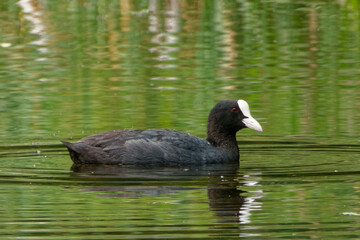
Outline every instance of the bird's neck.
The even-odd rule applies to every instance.
[[[208,123],[207,136],[207,141],[215,147],[219,147],[225,149],[226,149],[235,153],[238,155],[239,151],[239,150],[236,138],[236,132],[230,132],[211,122]]]

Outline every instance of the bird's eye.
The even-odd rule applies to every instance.
[[[237,112],[238,112],[237,108],[232,108],[232,112],[236,113]]]

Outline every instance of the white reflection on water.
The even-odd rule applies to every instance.
[[[35,41],[31,42],[31,44],[39,46],[48,46],[49,36],[47,32],[47,28],[43,20],[44,14],[39,6],[31,0],[21,0],[16,3],[22,8],[22,12],[24,13],[24,18],[28,21],[32,23],[30,33],[34,34],[39,36],[39,39]],[[37,49],[40,53],[46,54],[50,50],[46,47],[41,47]],[[43,57],[42,59],[38,61],[44,61]]]
[[[179,22],[178,24],[179,16],[179,5],[178,1],[174,0],[168,1],[165,7],[164,16],[164,30],[160,29],[162,25],[160,20],[162,19],[161,14],[161,10],[159,10],[159,2],[156,0],[149,0],[149,10],[150,10],[148,31],[154,34],[151,39],[151,43],[158,45],[149,49],[149,53],[158,53],[158,56],[152,58],[155,60],[163,63],[155,65],[156,68],[162,69],[175,68],[179,66],[172,64],[167,64],[163,62],[176,60],[177,58],[170,55],[170,53],[179,51],[179,47],[169,46],[170,45],[174,45],[178,43],[178,36],[174,35],[174,34],[179,32]]]
[[[262,198],[263,196],[263,191],[260,189],[261,190],[247,191],[252,194],[251,196],[247,197],[244,199],[244,203],[240,210],[239,211],[239,222],[242,224],[247,224],[251,223],[250,216],[251,218],[251,212],[253,211],[257,211],[261,210],[262,204],[262,203],[257,201],[257,200]],[[252,187],[257,186],[262,186],[258,183],[263,179],[260,177],[261,173],[262,172],[259,172],[255,173],[249,173],[244,175],[245,180],[244,182],[244,186]]]

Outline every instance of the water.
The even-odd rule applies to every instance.
[[[1,239],[222,239],[309,239],[360,239],[359,185],[360,119],[359,65],[360,61],[359,6],[356,1],[322,1],[300,2],[272,1],[79,1],[12,0],[0,2],[0,174]],[[259,133],[245,129],[238,134],[241,157],[240,167],[227,165],[198,168],[144,168],[97,166],[72,166],[70,158],[59,140],[73,141],[98,132],[121,128],[171,128],[205,138],[207,113],[218,100],[240,98],[248,100],[254,117],[263,125],[264,133]]]

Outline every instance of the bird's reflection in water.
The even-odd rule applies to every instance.
[[[253,196],[242,196],[245,192],[239,189],[245,186],[253,186],[257,184],[259,176],[252,174],[240,175],[238,172],[238,164],[215,164],[217,165],[200,166],[188,168],[180,167],[176,168],[154,167],[144,167],[109,165],[73,165],[71,169],[73,177],[83,181],[79,184],[85,191],[99,191],[103,197],[141,197],[147,195],[157,195],[166,194],[195,189],[201,189],[206,188],[210,208],[215,214],[221,222],[233,222],[248,223],[251,211],[260,209],[261,205],[255,200],[262,197],[262,191],[258,192]]]

